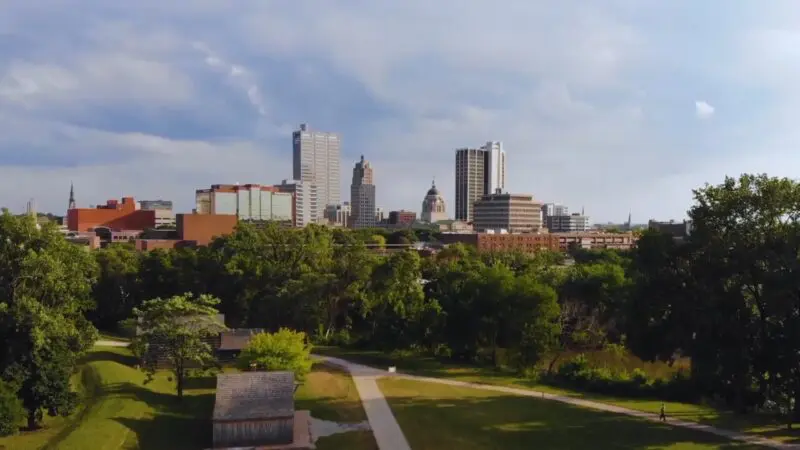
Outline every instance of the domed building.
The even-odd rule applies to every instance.
[[[423,222],[434,223],[448,219],[445,202],[435,185],[435,180],[428,191],[422,203],[422,208],[421,219]]]

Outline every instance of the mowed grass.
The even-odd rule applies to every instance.
[[[462,450],[553,448],[562,450],[595,448],[610,449],[699,449],[727,449],[748,450],[762,447],[731,442],[711,434],[678,428],[621,415],[585,409],[562,403],[487,391],[393,378],[382,378],[378,382],[410,444],[416,450],[429,450],[450,448]]]
[[[84,400],[81,409],[69,418],[46,418],[43,429],[0,439],[0,449],[29,450],[40,449],[79,450],[154,449],[199,449],[211,447],[211,417],[214,402],[215,376],[194,377],[188,380],[183,400],[179,401],[169,372],[159,372],[151,383],[144,384],[145,374],[134,368],[135,360],[126,348],[95,347],[74,378],[75,385],[80,388]],[[363,420],[364,415],[357,392],[349,376],[317,365],[297,394],[297,409],[311,409],[312,415],[332,420],[357,422]],[[351,448],[355,450],[372,450],[376,448],[371,432],[354,432],[319,439],[318,449]]]
[[[608,396],[565,389],[542,384],[519,376],[513,372],[491,368],[444,362],[431,357],[404,357],[373,351],[362,351],[332,347],[315,347],[316,353],[339,357],[375,367],[382,368],[392,365],[400,372],[437,378],[448,378],[466,382],[514,387],[539,391],[607,403],[631,409],[655,414],[659,412],[662,399],[629,398]],[[791,430],[787,429],[785,422],[779,417],[763,414],[738,414],[703,404],[665,401],[668,416],[736,431],[744,432],[787,443],[800,443],[800,427],[796,426]],[[664,372],[666,368],[658,366],[649,366],[649,369]],[[633,364],[632,358],[628,358],[625,364]]]
[[[332,367],[321,364],[315,364],[305,383],[297,391],[295,397],[295,409],[300,410],[310,410],[313,417],[320,419],[344,423],[357,423],[367,420],[356,387],[349,374]],[[317,450],[333,450],[342,449],[365,450],[377,450],[377,445],[371,431],[354,431],[321,438],[316,442]]]

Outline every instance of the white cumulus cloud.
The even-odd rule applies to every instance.
[[[697,118],[702,119],[707,119],[713,116],[715,112],[715,108],[707,102],[703,101],[695,101],[695,111]]]

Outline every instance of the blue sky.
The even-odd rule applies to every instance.
[[[0,5],[0,203],[18,211],[33,197],[40,211],[64,212],[71,180],[81,207],[122,196],[173,199],[180,210],[191,210],[194,190],[215,183],[277,183],[291,175],[291,131],[301,122],[343,134],[342,184],[349,183],[352,167],[362,153],[373,163],[380,207],[418,210],[433,176],[453,210],[454,149],[502,139],[509,160],[508,189],[584,210],[598,221],[623,221],[631,210],[634,220],[681,218],[691,203],[691,188],[747,171],[795,177],[800,167],[800,133],[796,124],[800,109],[800,1],[696,1],[604,0],[587,1],[385,0],[280,0],[196,1],[7,0]]]

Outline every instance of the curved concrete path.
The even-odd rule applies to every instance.
[[[660,421],[657,414],[643,412],[604,403],[532,390],[459,381],[450,379],[426,377],[394,373],[355,363],[339,358],[313,355],[315,358],[346,370],[351,374],[360,397],[371,428],[380,450],[411,450],[409,445],[386,400],[376,383],[377,378],[391,376],[411,380],[493,391],[561,402],[585,408],[626,415],[652,421]],[[745,433],[728,430],[692,422],[673,419],[668,419],[667,424],[674,426],[710,433],[735,441],[759,445],[767,448],[782,449],[800,449],[800,445],[785,443]],[[130,343],[118,341],[99,340],[94,344],[100,346],[127,347]]]
[[[375,414],[379,429],[372,428],[381,450],[408,449],[408,445],[383,395],[379,390],[375,381],[377,377],[396,377],[404,379],[462,387],[487,390],[523,396],[562,402],[580,407],[626,415],[652,421],[659,421],[658,415],[594,401],[531,390],[466,382],[449,379],[426,377],[395,373],[391,373],[337,358],[327,357],[318,358],[349,371],[352,375],[360,394],[361,390],[360,383],[368,383],[367,398],[362,393],[362,401],[371,425]],[[776,449],[800,449],[800,445],[785,443],[753,435],[682,420],[668,419],[667,424],[678,427],[714,434],[728,439]],[[368,403],[374,408],[375,402],[385,406],[371,415],[368,409]],[[381,440],[378,435],[386,431],[385,439]]]
[[[354,363],[338,358],[322,356],[316,356],[316,358],[348,371],[351,375],[358,392],[379,450],[410,450],[410,447],[385,398],[376,383],[376,379],[387,375],[387,372],[366,366]]]
[[[97,340],[94,345],[96,346],[115,347],[127,347],[131,344],[127,343],[129,342],[110,340],[106,340],[100,339],[102,340]]]

